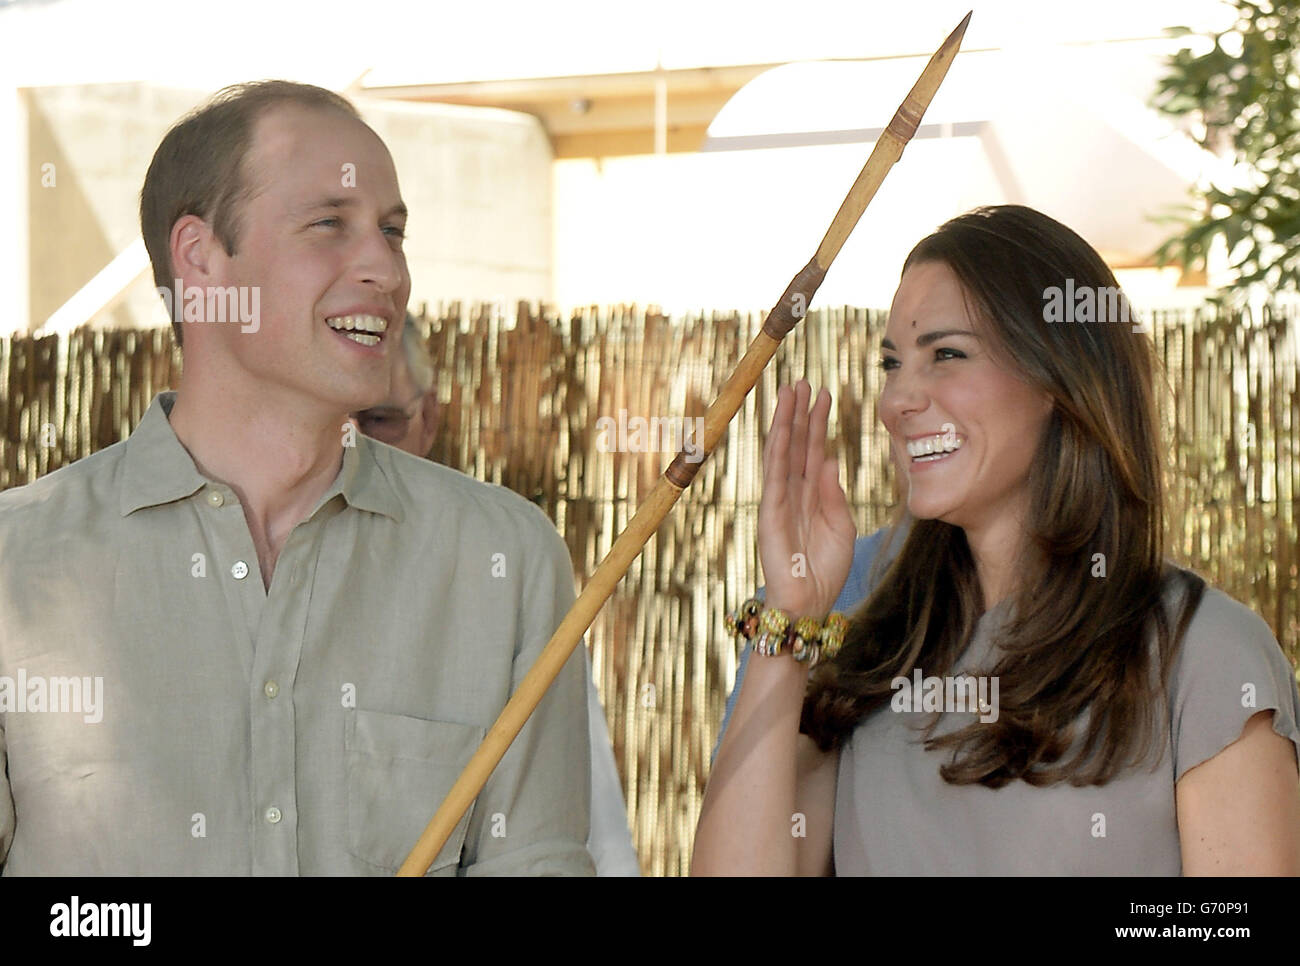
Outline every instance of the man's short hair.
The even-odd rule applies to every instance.
[[[252,191],[243,162],[250,150],[255,122],[269,109],[285,104],[336,111],[361,121],[357,108],[340,95],[319,87],[281,80],[265,80],[226,87],[171,127],[157,148],[145,178],[140,201],[141,232],[152,263],[155,286],[171,289],[174,275],[169,252],[170,231],[178,219],[193,214],[209,222],[228,255],[237,253],[243,208]],[[177,345],[183,343],[178,306],[172,305],[172,327]]]

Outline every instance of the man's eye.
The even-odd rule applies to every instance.
[[[899,363],[897,359],[889,356],[885,356],[880,359],[878,364],[880,369],[887,371],[897,368]]]
[[[341,224],[341,220],[336,217],[329,217],[313,223],[312,227],[321,226],[335,227]]]
[[[406,237],[405,229],[400,226],[388,226],[383,229],[387,233],[392,237],[403,239]]]

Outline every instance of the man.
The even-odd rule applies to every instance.
[[[178,392],[160,394],[130,438],[23,488],[0,494],[0,703],[5,676],[38,688],[4,710],[0,747],[9,767],[0,791],[0,858],[8,874],[386,874],[395,871],[574,597],[566,546],[544,515],[525,499],[359,436],[346,416],[386,399],[411,283],[401,245],[406,216],[389,152],[345,100],[320,89],[278,81],[229,88],[167,133],[141,191],[142,228],[158,287],[178,293],[171,307],[186,366]],[[589,758],[582,658],[575,654],[432,865],[433,874],[592,873],[586,850]],[[93,714],[70,713],[72,679],[102,698]],[[219,321],[227,299],[241,308],[239,324]]]
[[[357,424],[365,434],[417,456],[428,457],[439,427],[439,407],[433,382],[434,373],[413,318],[408,316],[403,332],[403,352],[392,354],[393,371],[389,399],[356,415]],[[591,820],[587,848],[594,861],[597,876],[639,876],[639,862],[630,835],[620,781],[602,705],[590,674],[589,657],[586,662],[589,729],[591,748]]]

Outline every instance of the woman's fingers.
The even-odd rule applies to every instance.
[[[811,388],[807,380],[801,378],[795,387],[795,402],[789,451],[789,472],[796,478],[804,477],[807,465],[808,410]]]
[[[807,467],[814,472],[819,472],[825,457],[825,445],[828,429],[828,421],[831,399],[830,393],[825,389],[820,389],[808,419]]]
[[[782,387],[778,390],[777,403],[763,455],[765,487],[780,481],[780,491],[772,496],[785,498],[791,480],[796,485],[806,482],[810,485],[800,492],[804,500],[816,500],[818,487],[815,479],[824,461],[831,398],[829,392],[822,388],[810,412],[809,408],[811,388],[806,380],[800,380],[794,388]]]
[[[815,508],[818,494],[817,475],[821,473],[825,458],[825,447],[831,398],[828,390],[821,389],[809,414],[808,425],[806,463],[806,473],[809,477],[807,498],[810,502],[810,509]]]
[[[850,555],[854,530],[846,498],[838,483],[838,460],[825,457],[831,399],[829,391],[820,390],[814,402],[809,382],[801,380],[793,387],[781,387],[764,451],[764,489],[759,511],[760,555],[769,593],[797,608],[820,608],[823,596],[839,592],[828,590],[830,583],[841,582],[846,544]],[[794,553],[805,555],[806,566],[796,579],[789,563]]]
[[[793,408],[793,394],[788,387],[782,387],[778,392],[777,403],[764,451],[764,493],[775,502],[784,500],[789,462],[788,453],[790,438],[790,425]]]
[[[839,481],[839,468],[837,459],[831,458],[823,461],[822,475],[819,483],[821,511],[833,528],[836,523],[852,530],[852,514],[844,491]]]

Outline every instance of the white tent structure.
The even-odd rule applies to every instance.
[[[841,258],[853,268],[832,273],[823,291],[823,300],[848,304],[886,305],[907,249],[942,220],[981,204],[1016,203],[1038,208],[1073,228],[1100,250],[1114,268],[1126,271],[1127,283],[1169,302],[1178,272],[1153,272],[1151,255],[1170,231],[1155,218],[1187,204],[1191,187],[1217,167],[1217,161],[1148,105],[1169,46],[1164,40],[1135,43],[971,52],[960,56],[911,143]],[[703,152],[737,152],[777,190],[776,170],[784,169],[801,200],[785,205],[781,233],[764,232],[766,244],[782,248],[782,263],[796,267],[832,211],[917,74],[919,58],[857,62],[795,63],[766,72],[735,95],[711,125]]]

